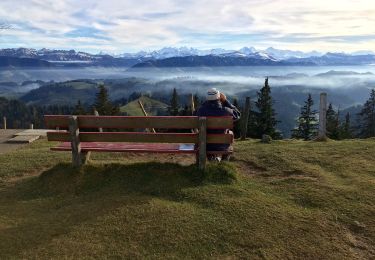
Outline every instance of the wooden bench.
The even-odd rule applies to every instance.
[[[233,129],[233,119],[230,117],[207,117],[185,116],[174,117],[168,116],[151,116],[143,117],[121,116],[80,116],[58,115],[46,115],[45,120],[47,128],[52,129],[67,129],[47,132],[48,141],[59,141],[64,143],[50,149],[54,151],[71,151],[73,165],[80,166],[85,162],[91,152],[121,152],[144,153],[187,153],[196,154],[197,162],[200,169],[205,169],[206,157],[207,154],[225,154],[232,153],[232,151],[206,151],[206,144],[231,144],[233,141],[233,134],[207,134],[207,129]],[[169,132],[129,132],[129,129],[168,129]],[[197,129],[195,132],[187,133],[170,132],[171,129],[179,130],[184,129]],[[116,129],[115,132],[99,132],[94,130],[97,129]]]

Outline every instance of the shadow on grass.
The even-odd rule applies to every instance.
[[[125,194],[138,193],[146,195],[165,196],[175,196],[184,188],[210,184],[232,184],[236,179],[235,168],[230,164],[226,163],[214,164],[208,164],[204,172],[198,170],[195,165],[187,166],[182,166],[178,164],[149,162],[150,163],[122,164],[94,164],[86,165],[79,169],[73,167],[69,164],[61,163],[44,172],[38,177],[22,184],[23,188],[29,191],[21,193],[30,198],[51,196],[58,195],[78,195],[99,192],[104,192],[107,194]]]
[[[211,184],[225,185],[234,182],[237,177],[233,167],[229,164],[215,164],[209,165],[204,173],[197,170],[196,166],[184,166],[168,163],[140,163],[128,165],[124,164],[93,165],[87,165],[79,169],[74,168],[69,164],[61,163],[44,172],[40,176],[20,181],[13,186],[7,187],[0,192],[4,195],[0,199],[0,217],[6,220],[18,221],[19,224],[0,229],[0,257],[24,257],[21,252],[25,252],[44,245],[57,236],[67,234],[75,227],[109,214],[120,207],[132,208],[147,204],[153,199],[158,198],[174,201],[184,200],[183,189]]]

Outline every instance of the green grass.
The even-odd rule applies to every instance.
[[[147,156],[116,154],[94,154],[92,162],[79,170],[70,167],[70,154],[49,151],[50,144],[45,141],[39,141],[21,150],[0,156],[0,258],[60,258],[240,258],[263,259],[370,259],[375,257],[375,144],[375,139],[334,142],[275,141],[271,144],[262,144],[256,141],[237,141],[235,147],[235,158],[229,163],[208,165],[207,173],[201,174],[193,164],[194,158],[186,156]]]
[[[123,105],[120,109],[121,112],[125,112],[130,116],[144,116],[144,115],[142,111],[138,102],[140,100],[142,103],[148,115],[156,115],[158,110],[164,111],[165,113],[166,109],[167,111],[168,105],[164,103],[150,98],[145,96],[141,97],[131,102],[130,102],[124,106]]]

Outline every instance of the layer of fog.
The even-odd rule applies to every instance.
[[[145,68],[135,69],[113,68],[98,68],[90,67],[86,68],[34,69],[18,69],[14,68],[10,69],[0,70],[0,95],[8,92],[19,93],[25,93],[31,90],[39,87],[39,84],[32,82],[25,84],[21,84],[26,81],[35,81],[40,80],[46,82],[52,81],[57,82],[61,82],[80,79],[121,79],[134,77],[148,80],[155,83],[160,82],[170,82],[164,87],[168,88],[172,86],[179,88],[184,88],[189,82],[200,81],[205,82],[205,86],[218,86],[224,91],[231,94],[238,93],[251,89],[259,89],[264,83],[265,77],[269,77],[271,86],[273,87],[300,86],[304,88],[317,88],[321,89],[338,88],[342,90],[346,88],[371,88],[375,87],[375,66],[307,66],[303,67],[289,66],[255,66],[253,67],[205,67],[183,68]],[[9,83],[13,82],[17,83],[17,87]],[[157,85],[162,88],[162,83]],[[202,86],[197,86],[199,91]]]

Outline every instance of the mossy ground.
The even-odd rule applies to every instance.
[[[375,159],[375,139],[334,142],[275,141],[270,144],[263,144],[253,140],[236,142],[234,159],[226,164],[209,164],[206,174],[199,173],[193,164],[193,156],[112,154],[93,154],[91,163],[78,170],[71,167],[69,153],[48,151],[51,144],[42,140],[20,150],[0,155],[0,258],[220,258],[283,259],[287,258],[304,259],[370,259],[375,257]]]

